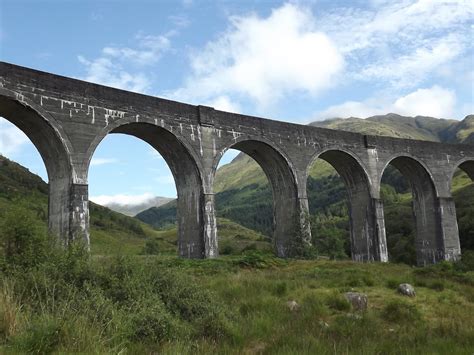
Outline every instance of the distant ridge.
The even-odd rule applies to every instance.
[[[321,121],[316,121],[309,124],[313,126],[328,128],[374,135],[388,136],[392,137],[424,140],[448,143],[470,143],[474,142],[474,115],[468,115],[462,121],[423,116],[409,117],[391,113],[384,115],[372,116],[364,119],[355,117],[343,118],[333,118]]]

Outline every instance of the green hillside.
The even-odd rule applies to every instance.
[[[177,231],[174,224],[176,206],[172,211],[173,216],[168,223],[159,226],[161,231],[135,218],[129,217],[91,202],[90,206],[91,244],[91,252],[96,255],[117,254],[136,254],[143,253],[146,247],[153,246],[152,250],[146,249],[152,253],[176,254]],[[33,174],[19,164],[0,156],[0,225],[3,216],[7,214],[9,210],[20,207],[31,212],[43,230],[47,229],[47,214],[48,185],[38,176]],[[223,254],[239,253],[243,250],[249,249],[270,250],[271,246],[269,238],[259,233],[239,225],[229,220],[218,218],[220,250]]]
[[[374,116],[364,119],[351,117],[346,119],[339,118],[322,121],[313,122],[309,125],[320,127],[356,132],[365,134],[424,140],[440,142],[465,143],[471,142],[471,140],[474,135],[474,115],[467,116],[463,121],[441,119],[421,116],[411,117],[402,116],[395,114],[389,114],[381,116]]]
[[[239,154],[232,162],[218,169],[215,182],[217,216],[234,221],[248,228],[256,230],[266,235],[272,235],[272,198],[267,179],[258,164],[245,154]],[[329,163],[319,159],[311,167],[308,182],[308,194],[314,240],[314,244],[324,253],[337,258],[349,254],[349,225],[346,200],[347,196],[343,182]],[[474,138],[474,116],[468,116],[462,121],[448,120],[425,117],[405,117],[393,114],[382,116],[376,116],[365,119],[354,118],[344,119],[335,119],[312,123],[312,125],[334,129],[348,130],[365,134],[376,134],[404,138],[446,142],[467,143]],[[411,205],[411,195],[407,181],[395,168],[389,167],[384,175],[382,190],[384,198],[389,248],[393,258],[399,261],[414,262],[414,224]],[[454,178],[453,191],[460,222],[460,234],[463,245],[472,245],[472,226],[469,222],[474,209],[465,201],[474,201],[461,198],[466,195],[473,196],[474,186],[466,175],[460,172]],[[176,216],[176,203],[172,202],[164,206],[147,210],[136,217],[157,227],[174,224]]]
[[[141,251],[147,239],[156,236],[157,232],[152,228],[136,219],[129,217],[90,202],[91,226],[91,252],[97,254],[121,252],[126,254],[131,253],[137,253]],[[33,213],[45,230],[47,225],[48,185],[38,176],[33,174],[20,165],[0,156],[0,220],[10,209],[22,206]]]

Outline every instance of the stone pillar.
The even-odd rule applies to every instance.
[[[298,200],[299,219],[297,227],[301,235],[301,242],[303,243],[303,247],[309,247],[312,245],[312,241],[310,220],[309,205],[307,197],[300,198]]]
[[[203,218],[204,222],[204,234],[205,258],[216,258],[218,255],[217,225],[215,214],[215,195],[212,193],[204,194],[204,214]]]
[[[454,261],[459,260],[461,253],[459,234],[454,201],[452,197],[442,197],[438,198],[439,204],[439,215],[441,227],[441,231],[443,242],[443,260]]]
[[[375,261],[384,262],[388,262],[388,251],[386,237],[386,233],[384,217],[384,210],[383,201],[380,199],[372,198],[371,209],[373,216],[373,227],[371,233],[373,237],[374,245],[373,252]]]
[[[72,184],[70,192],[70,203],[69,216],[70,220],[69,225],[69,243],[74,242],[80,242],[89,247],[90,245],[89,222],[89,211],[88,188],[88,184]]]
[[[59,241],[65,246],[69,245],[72,241],[80,241],[88,247],[90,242],[89,237],[89,215],[88,192],[88,185],[78,184],[71,184],[68,179],[63,178],[57,179],[52,178],[49,184],[49,229],[52,234],[58,237]]]

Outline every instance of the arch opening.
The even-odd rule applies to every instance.
[[[295,232],[295,228],[299,214],[297,185],[295,177],[288,161],[281,153],[266,143],[254,140],[247,140],[238,142],[229,148],[237,150],[245,154],[258,164],[268,180],[268,187],[263,183],[258,192],[260,193],[259,199],[267,197],[267,201],[256,206],[261,208],[262,216],[254,215],[251,217],[264,233],[271,233],[273,246],[276,254],[281,257],[286,257],[291,254],[292,242]],[[271,226],[269,223],[269,207],[268,198],[272,195],[273,203],[271,206]],[[222,199],[226,196],[223,194],[217,197],[217,205],[222,204]],[[247,159],[248,164],[252,162],[242,154],[240,159]],[[225,212],[218,212],[218,215],[225,216]],[[257,187],[248,185],[250,189]],[[258,169],[256,171],[258,175]]]
[[[474,252],[474,170],[474,161],[466,161],[459,166],[455,171],[451,183],[451,193],[455,206],[459,236],[459,241],[462,254],[469,252]]]
[[[375,221],[373,213],[368,177],[361,163],[349,153],[337,150],[329,150],[319,155],[313,161],[308,170],[308,179],[307,183],[308,189],[309,209],[312,216],[312,240],[319,253],[326,254],[334,258],[351,256],[354,261],[371,261],[379,259],[378,241],[374,239],[376,235],[375,230]]]
[[[441,235],[441,228],[439,214],[439,203],[432,179],[428,171],[419,161],[407,156],[400,156],[391,160],[387,165],[382,174],[381,183],[386,185],[382,189],[382,196],[384,203],[389,258],[392,260],[421,266],[434,263],[443,259],[443,241]]]
[[[31,142],[40,156],[46,172],[47,178],[43,174],[43,178],[48,181],[48,205],[47,210],[48,228],[51,233],[63,239],[64,244],[74,238],[75,231],[70,229],[71,217],[69,209],[70,189],[72,182],[72,171],[64,137],[61,137],[51,121],[34,109],[32,105],[21,102],[7,95],[0,95],[0,117],[4,118],[24,133],[24,134]]]
[[[215,176],[213,190],[215,194],[215,205],[217,221],[217,231],[219,250],[219,255],[241,254],[250,250],[258,250],[268,252],[272,252],[273,218],[273,198],[270,184],[264,172],[258,163],[245,153],[234,149],[228,149],[221,158]]]
[[[198,167],[195,160],[181,141],[173,134],[164,128],[146,123],[127,123],[116,128],[109,132],[110,136],[128,135],[146,143],[162,157],[171,175],[166,174],[166,169],[156,172],[157,164],[150,155],[150,149],[145,147],[146,155],[145,160],[152,160],[152,164],[148,168],[154,170],[157,174],[149,184],[175,184],[175,188],[168,189],[168,198],[176,192],[176,200],[170,201],[164,206],[159,206],[157,210],[140,211],[138,218],[149,224],[167,229],[166,238],[173,239],[176,234],[171,227],[175,222],[177,227],[177,243],[179,255],[191,258],[201,258],[205,256],[205,246],[203,222],[203,211],[204,207],[203,188]],[[133,152],[134,157],[140,152]],[[158,196],[148,196],[152,199]]]

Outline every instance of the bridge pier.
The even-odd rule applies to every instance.
[[[383,201],[379,198],[372,198],[371,201],[372,221],[371,232],[373,243],[373,253],[375,261],[384,262],[388,262],[388,250],[386,236]]]
[[[215,196],[213,193],[204,194],[204,214],[203,218],[204,226],[203,224],[204,234],[204,254],[205,258],[216,258],[218,254],[217,224],[215,214]]]
[[[443,242],[443,259],[449,261],[456,261],[460,259],[461,251],[455,205],[452,197],[442,197],[438,198],[439,210],[439,216],[441,228],[441,234]]]
[[[50,233],[58,237],[60,243],[67,246],[74,242],[80,242],[89,247],[90,238],[89,233],[89,212],[88,189],[88,185],[82,184],[72,184],[66,179],[53,179],[49,182],[49,203],[48,208],[49,216],[48,221]]]

